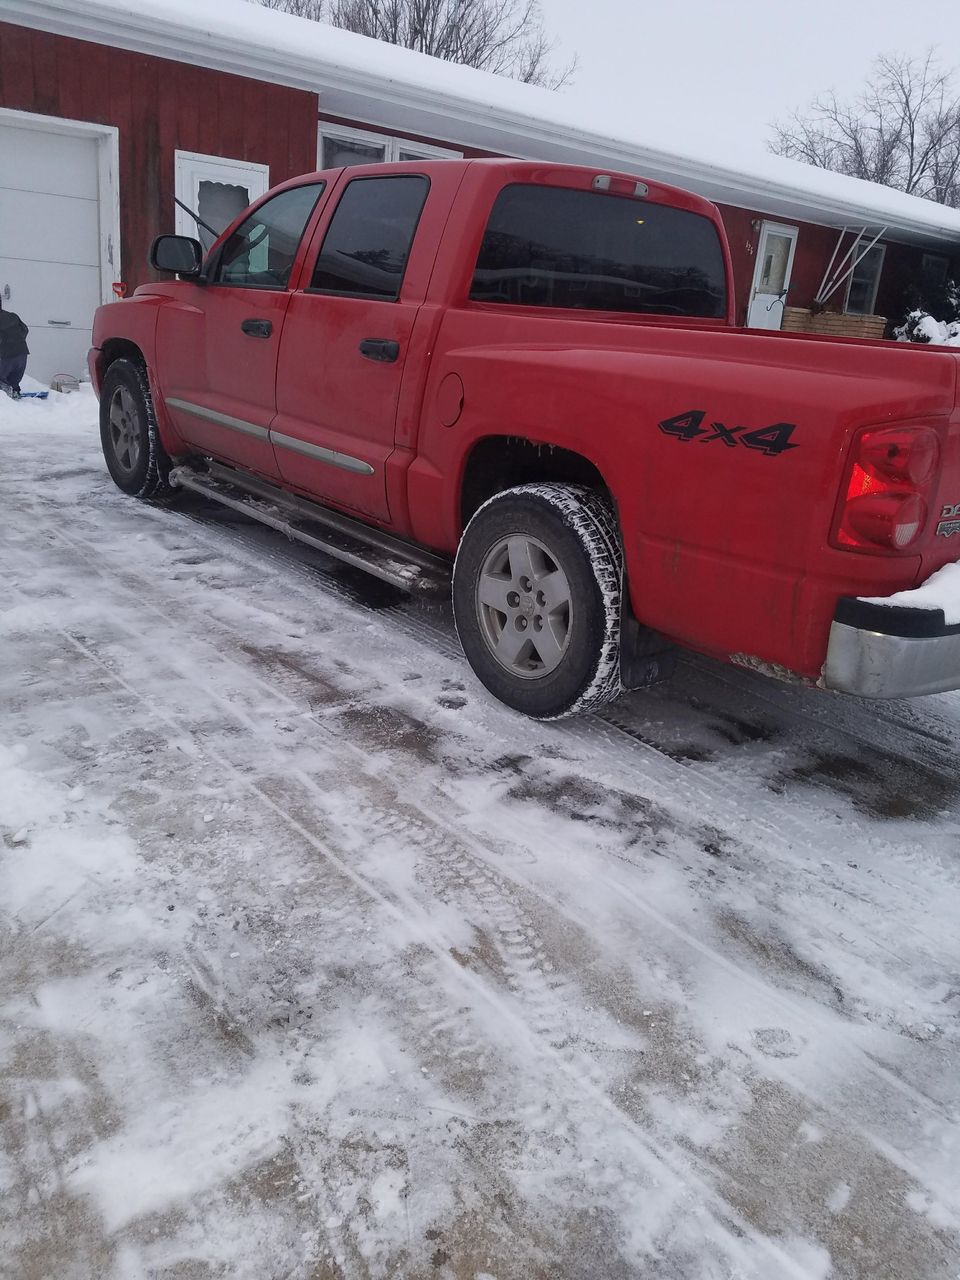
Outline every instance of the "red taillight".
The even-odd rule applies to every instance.
[[[916,539],[926,519],[926,504],[918,494],[889,492],[865,495],[847,503],[844,526],[860,540],[898,550],[906,548]]]
[[[927,517],[927,496],[939,462],[940,449],[938,435],[928,427],[897,427],[864,431],[856,441],[843,508],[836,533],[836,540],[841,547],[869,551],[902,551],[911,546],[922,533]]]
[[[926,486],[931,478],[939,459],[939,440],[931,429],[892,428],[864,433],[859,442],[859,465],[873,474],[894,483],[918,487]]]

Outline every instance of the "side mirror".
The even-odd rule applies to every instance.
[[[186,278],[196,278],[200,275],[204,251],[199,241],[185,236],[167,234],[158,236],[153,242],[149,255],[149,263],[155,269],[162,272],[173,272]]]

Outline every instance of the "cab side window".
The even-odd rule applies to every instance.
[[[282,289],[286,288],[302,234],[325,184],[315,183],[283,191],[266,202],[239,225],[219,251],[214,283],[254,288]]]
[[[403,175],[352,179],[346,187],[325,235],[310,286],[311,291],[391,301],[398,299],[412,243],[429,188],[429,181],[423,176]]]

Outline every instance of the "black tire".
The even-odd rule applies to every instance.
[[[620,620],[623,559],[616,517],[608,496],[582,486],[548,482],[521,486],[496,494],[477,511],[465,529],[454,565],[453,600],[457,631],[467,659],[481,682],[498,700],[532,718],[547,720],[589,711],[620,695]],[[566,587],[570,603],[553,606],[536,585],[553,581],[556,601]],[[528,554],[517,559],[532,566],[534,573],[519,576],[510,541]],[[517,646],[516,633],[524,638],[517,656],[497,655],[504,640],[509,651]],[[542,655],[538,647],[549,623],[552,637]],[[503,601],[490,604],[479,597],[504,592]]]
[[[122,358],[112,362],[105,374],[100,395],[100,431],[102,448],[107,467],[116,485],[127,494],[143,498],[164,498],[175,492],[168,482],[171,463],[160,441],[151,393],[145,367],[134,360]]]

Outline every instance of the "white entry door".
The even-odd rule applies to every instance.
[[[793,262],[799,229],[794,226],[763,222],[760,235],[746,324],[755,328],[779,330],[782,326],[784,308],[791,277]]]
[[[2,233],[0,237],[0,294],[4,308],[16,312],[29,327],[27,373],[46,383],[57,373],[85,375],[94,312],[101,301],[101,253],[98,143],[95,137],[0,124],[0,202],[2,206]]]
[[[215,239],[208,227],[219,235],[247,207],[266,193],[269,187],[269,167],[262,164],[240,161],[177,150],[175,154],[175,193],[178,200],[201,219],[199,224],[180,204],[176,208],[176,233],[198,239],[208,251]]]

